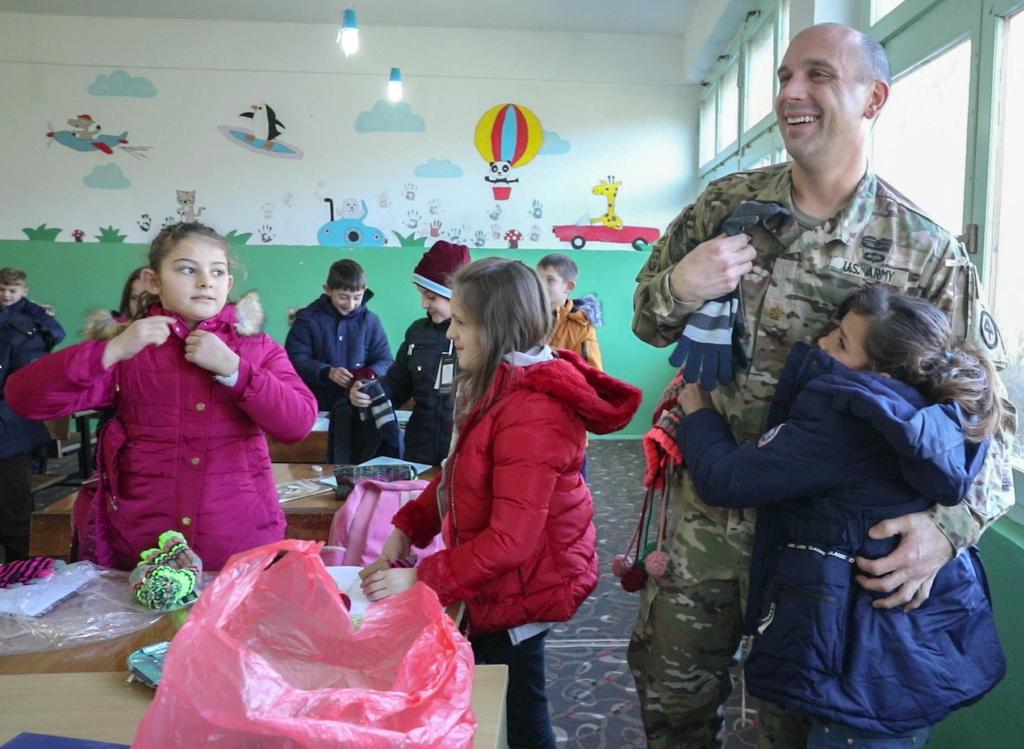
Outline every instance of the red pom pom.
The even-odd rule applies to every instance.
[[[637,566],[632,566],[621,578],[620,583],[627,592],[635,592],[644,587],[647,579],[647,574],[644,570]]]
[[[647,572],[655,577],[662,577],[666,575],[670,561],[668,553],[664,551],[653,551],[647,555],[644,561],[644,567]]]
[[[346,610],[351,611],[351,599],[347,594],[343,592],[339,592],[342,602]]]
[[[633,565],[633,560],[627,555],[620,554],[615,556],[612,562],[611,569],[613,574],[617,577],[622,578]]]

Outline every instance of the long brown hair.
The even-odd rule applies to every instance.
[[[471,263],[458,270],[451,280],[452,297],[459,304],[468,320],[479,327],[482,356],[481,364],[472,372],[461,372],[458,378],[459,397],[456,412],[456,421],[462,421],[482,399],[490,386],[505,355],[517,351],[526,351],[546,343],[551,333],[553,322],[545,286],[535,271],[520,261],[489,257]]]
[[[132,317],[130,313],[132,284],[139,279],[145,266],[134,269],[125,282],[118,310],[122,318],[127,318]],[[141,298],[144,291],[139,294],[138,302]]]
[[[150,245],[147,258],[147,268],[158,274],[162,262],[180,241],[196,236],[204,238],[220,245],[225,253],[229,268],[236,266],[237,262],[233,257],[226,239],[212,228],[199,222],[180,222],[163,227]],[[151,306],[159,302],[159,296],[144,290],[139,296],[136,313],[132,319],[145,319]],[[126,288],[130,291],[130,279]]]
[[[864,350],[875,371],[884,372],[917,388],[935,403],[958,403],[966,417],[962,425],[966,438],[973,442],[979,442],[998,431],[1003,415],[996,370],[986,355],[973,344],[955,341],[949,319],[938,307],[926,300],[901,293],[887,286],[878,284],[865,287],[846,298],[838,310],[840,318],[850,311],[870,317]]]

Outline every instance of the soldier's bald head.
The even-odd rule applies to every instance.
[[[831,37],[839,44],[849,44],[855,46],[858,52],[860,66],[859,75],[861,81],[866,83],[877,80],[891,86],[891,71],[887,55],[884,49],[876,40],[860,31],[845,25],[834,23],[822,23],[804,29],[795,36],[794,40],[803,35],[812,35],[825,34]]]

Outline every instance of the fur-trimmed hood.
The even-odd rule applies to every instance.
[[[588,321],[596,327],[601,327],[603,324],[603,306],[596,294],[588,294],[572,300],[571,313],[583,313]]]
[[[259,334],[262,330],[266,318],[257,292],[251,291],[242,296],[237,302],[228,302],[217,316],[201,323],[203,327],[215,327],[219,325],[232,325],[239,335],[248,336]],[[88,314],[82,337],[87,340],[108,340],[120,334],[131,324],[132,320],[118,317],[109,311],[100,309]],[[164,310],[158,305],[153,305],[149,311],[149,315],[164,314],[174,317],[179,317]]]

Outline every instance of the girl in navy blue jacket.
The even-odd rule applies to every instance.
[[[924,510],[935,502],[952,505],[962,500],[984,459],[989,439],[1003,418],[994,368],[980,350],[953,343],[950,322],[936,306],[876,284],[853,293],[839,309],[840,327],[818,341],[820,349],[799,343],[791,353],[776,391],[766,433],[757,441],[738,445],[706,393],[693,384],[678,398],[685,414],[677,439],[700,497],[711,506],[758,508],[747,612],[747,630],[754,640],[744,669],[751,694],[813,717],[808,747],[855,746],[874,740],[872,747],[922,746],[932,726],[953,710],[978,700],[1004,676],[1005,668],[980,559],[974,547],[947,563],[934,579],[928,600],[911,612],[872,607],[878,596],[855,583],[855,557],[878,558],[890,553],[897,539],[871,539],[867,530],[882,520]]]

